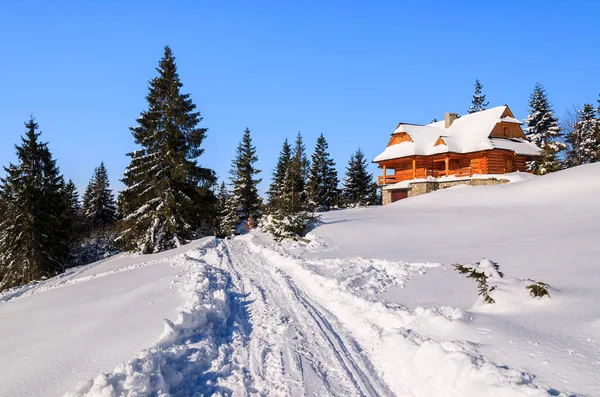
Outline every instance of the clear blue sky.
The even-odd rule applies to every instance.
[[[370,160],[383,150],[397,122],[426,123],[450,110],[464,114],[470,104],[475,78],[480,78],[491,106],[508,104],[518,118],[525,118],[528,98],[536,81],[542,82],[559,118],[572,104],[595,103],[600,92],[598,37],[600,1],[565,2],[523,1],[486,2],[318,1],[286,2],[234,1],[5,1],[0,3],[1,70],[0,77],[0,165],[16,160],[13,146],[25,131],[23,124],[33,113],[63,173],[82,189],[101,160],[106,163],[115,191],[123,188],[119,180],[129,160],[125,153],[135,148],[129,128],[146,105],[147,82],[156,75],[155,68],[167,43],[176,56],[184,92],[191,94],[204,118],[201,125],[209,128],[200,164],[215,169],[220,178],[226,177],[236,146],[246,126],[251,129],[264,179],[260,190],[265,191],[282,142],[301,130],[310,153],[319,134],[324,133],[341,174],[351,153],[360,146]]]

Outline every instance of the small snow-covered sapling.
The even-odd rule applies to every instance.
[[[541,297],[539,298],[546,296],[550,297],[550,295],[548,289],[549,285],[543,282],[536,282],[526,287],[529,290],[532,297]]]
[[[495,303],[495,301],[489,294],[497,287],[488,285],[487,280],[489,277],[503,278],[504,274],[500,271],[497,263],[487,259],[483,259],[482,261],[478,262],[474,265],[466,265],[454,264],[455,270],[462,274],[468,274],[466,278],[473,278],[478,284],[478,294],[484,298],[484,302],[490,304]]]

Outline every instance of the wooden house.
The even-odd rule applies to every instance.
[[[406,190],[410,189],[411,182],[435,178],[450,179],[459,177],[465,179],[478,175],[492,175],[503,174],[519,171],[526,172],[526,161],[538,158],[541,150],[527,140],[521,128],[521,122],[515,118],[507,105],[497,107],[459,117],[456,113],[445,113],[444,120],[424,125],[400,123],[393,132],[385,150],[373,160],[382,169],[382,173],[378,178],[379,185],[385,185],[386,190],[398,190],[391,201],[406,197]]]

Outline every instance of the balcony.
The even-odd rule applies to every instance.
[[[465,167],[447,170],[420,168],[422,169],[416,169],[414,174],[417,178],[413,178],[413,170],[404,173],[400,172],[393,175],[382,175],[378,176],[378,185],[385,185],[392,184],[408,180],[419,179],[423,179],[427,177],[432,176],[436,178],[448,176],[467,177],[471,177],[473,174],[473,168],[469,166]]]
[[[391,184],[399,182],[399,180],[396,180],[396,179],[395,175],[387,175],[385,176],[382,175],[378,176],[378,185],[384,185]]]

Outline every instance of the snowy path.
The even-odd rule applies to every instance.
[[[488,361],[479,354],[477,346],[467,341],[435,340],[422,336],[414,327],[421,323],[436,327],[451,327],[464,316],[456,309],[410,311],[398,305],[386,305],[370,298],[372,282],[398,285],[435,264],[374,261],[360,258],[336,262],[297,258],[255,242],[251,235],[227,240],[207,239],[197,247],[168,258],[168,262],[185,271],[177,284],[185,300],[175,321],[166,320],[165,330],[157,343],[141,352],[133,359],[118,366],[112,373],[100,375],[81,383],[65,395],[69,397],[98,396],[108,397],[177,396],[213,395],[218,396],[448,396],[546,396],[546,389],[535,384],[534,376]],[[348,276],[331,278],[317,272],[336,267]]]
[[[216,239],[167,260],[186,271],[179,284],[186,301],[175,321],[166,320],[165,332],[154,346],[144,350],[132,360],[117,367],[112,373],[100,375],[83,382],[69,392],[66,396],[186,396],[199,395],[236,396],[241,395],[282,396],[360,396],[369,397],[394,395],[380,378],[347,330],[331,315],[306,296],[287,275],[267,258],[252,251],[251,243],[244,239],[221,241]]]
[[[318,396],[383,396],[391,394],[384,382],[379,378],[358,346],[336,319],[309,299],[284,272],[272,265],[267,259],[250,251],[245,241],[235,239],[224,242],[219,248],[222,260],[221,265],[230,272],[241,293],[247,296],[251,323],[253,327],[249,344],[249,370],[256,382],[255,387],[272,395],[291,396],[311,395]]]

